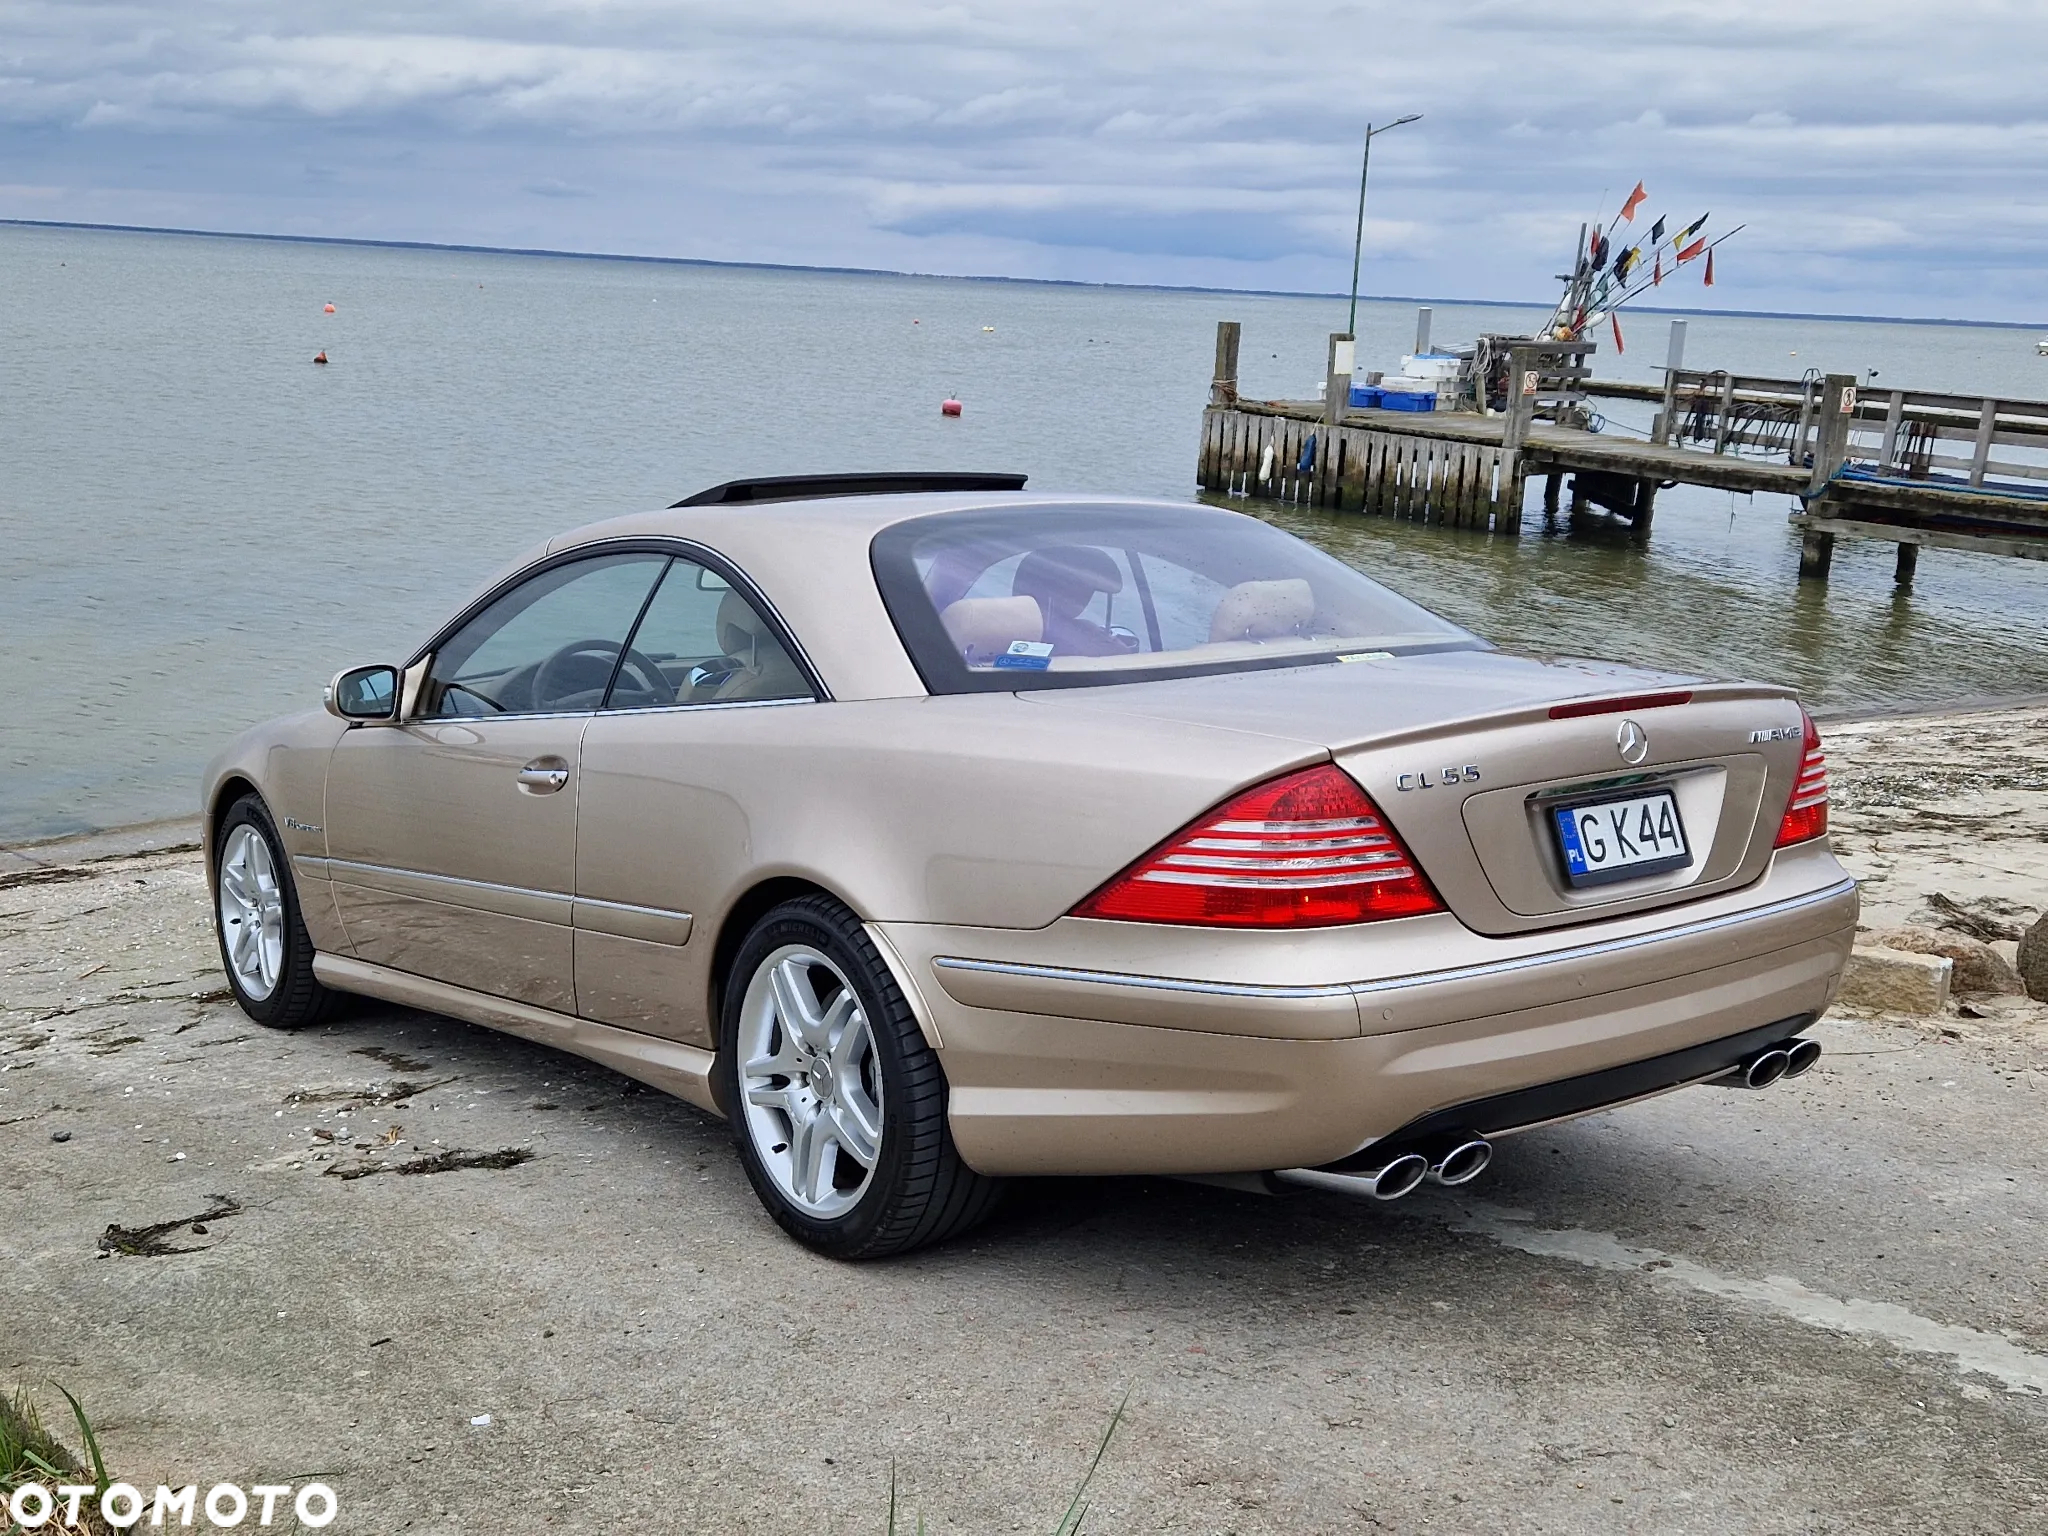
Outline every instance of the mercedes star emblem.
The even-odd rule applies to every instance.
[[[1648,737],[1643,728],[1634,720],[1624,720],[1617,729],[1616,744],[1620,755],[1624,762],[1632,766],[1639,765],[1646,759],[1649,751]]]

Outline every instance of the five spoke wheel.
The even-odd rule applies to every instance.
[[[233,828],[225,839],[219,867],[218,894],[220,930],[227,961],[240,991],[252,1001],[265,1002],[275,990],[284,965],[286,912],[284,896],[268,842],[257,827],[246,822]]]
[[[216,928],[223,965],[239,1005],[250,1018],[269,1027],[296,1028],[328,1015],[336,999],[313,974],[318,953],[302,918],[292,872],[272,818],[259,796],[246,794],[227,809],[213,835]]]
[[[850,1210],[866,1191],[879,1156],[883,1133],[884,1093],[873,1033],[857,993],[836,964],[817,948],[804,944],[785,944],[768,955],[754,972],[741,1005],[739,1024],[740,1080],[746,1127],[762,1164],[784,1196],[809,1216],[829,1219]]]
[[[1000,1188],[962,1163],[948,1127],[946,1080],[937,1056],[867,926],[842,904],[819,892],[787,901],[761,914],[737,949],[721,999],[715,1094],[730,1116],[741,1163],[764,1206],[784,1231],[819,1252],[841,1259],[870,1259],[913,1249],[966,1231],[991,1210]]]

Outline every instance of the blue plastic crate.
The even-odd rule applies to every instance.
[[[1381,408],[1385,392],[1379,386],[1355,384],[1350,388],[1349,405],[1354,408],[1375,409]]]
[[[1418,412],[1433,412],[1436,408],[1437,395],[1433,392],[1428,393],[1404,391],[1383,391],[1380,408],[1395,411]]]

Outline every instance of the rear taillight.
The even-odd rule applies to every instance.
[[[1074,909],[1074,916],[1177,924],[1275,928],[1331,926],[1441,911],[1442,903],[1377,808],[1352,779],[1333,765],[1326,764],[1282,777],[1237,796],[1139,860]]]
[[[1826,833],[1828,825],[1828,788],[1825,761],[1820,735],[1812,719],[1802,711],[1804,729],[1802,761],[1774,845],[1780,848],[1814,839]]]

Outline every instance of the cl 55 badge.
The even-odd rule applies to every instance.
[[[1403,792],[1434,787],[1480,782],[1481,774],[1478,765],[1468,765],[1460,767],[1449,767],[1438,770],[1427,770],[1416,773],[1402,773],[1397,778],[1397,791]]]

